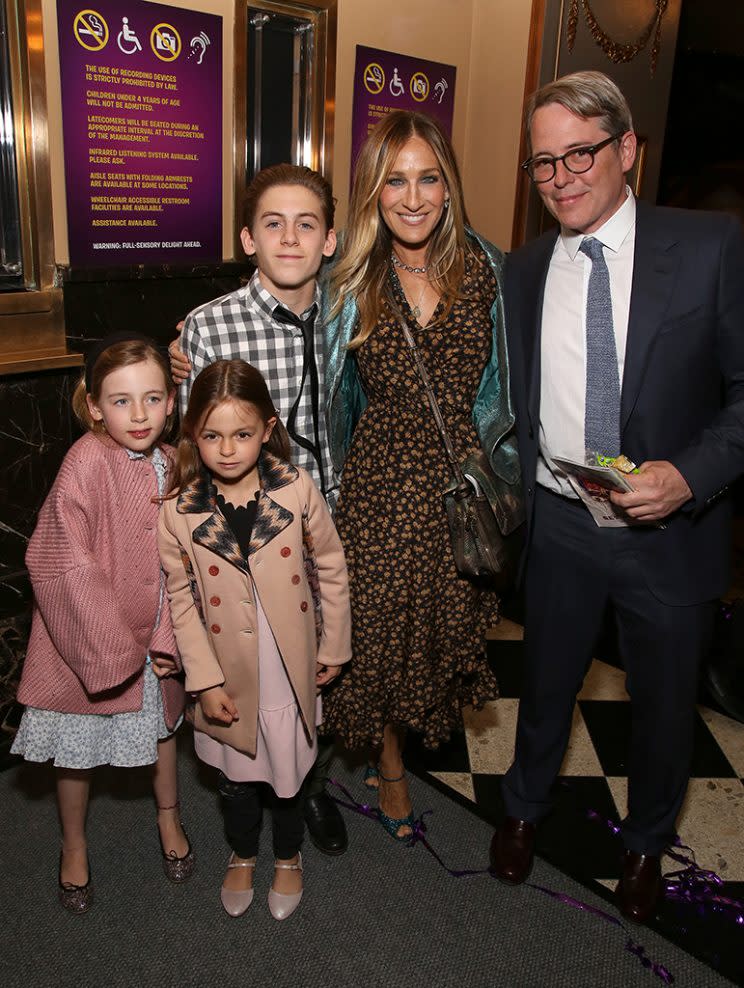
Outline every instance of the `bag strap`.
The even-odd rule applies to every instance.
[[[435,394],[427,372],[416,343],[402,314],[396,305],[394,309],[395,314],[412,355],[415,366],[424,386],[430,406],[444,446],[458,485],[468,484],[456,455]]]

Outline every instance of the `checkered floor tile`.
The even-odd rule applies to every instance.
[[[555,810],[539,829],[538,853],[557,867],[607,896],[619,877],[621,847],[609,828],[589,818],[587,810],[594,810],[602,819],[618,821],[626,814],[626,747],[631,717],[622,669],[595,659],[576,704],[571,738],[555,793]],[[698,708],[694,756],[688,793],[678,824],[681,842],[694,850],[698,866],[715,871],[725,881],[720,893],[744,900],[744,725],[704,706]],[[491,635],[488,654],[500,681],[501,697],[478,712],[465,711],[465,732],[433,754],[413,745],[412,768],[427,775],[461,801],[466,801],[479,815],[495,823],[503,815],[499,780],[511,763],[521,682],[522,628],[505,619]],[[720,916],[689,916],[666,902],[655,925],[659,931],[738,982],[744,984],[744,946],[741,928]],[[679,866],[667,858],[663,861],[670,871]]]

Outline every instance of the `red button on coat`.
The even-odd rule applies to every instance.
[[[219,571],[219,567],[215,565],[211,565],[208,571],[211,576],[215,576],[218,575]]]
[[[217,624],[212,624],[211,626],[211,630],[213,634],[219,634],[221,631],[221,627]]]
[[[291,549],[289,547],[285,546],[280,551],[281,556],[287,558],[285,557],[289,557],[291,553]]]
[[[297,586],[300,582],[301,577],[297,574],[294,574],[291,579],[292,584]]]
[[[306,612],[308,609],[309,604],[305,601],[301,601],[300,608],[302,612]]]
[[[214,596],[210,597],[210,604],[215,607],[219,606],[221,603],[221,598],[218,596]]]

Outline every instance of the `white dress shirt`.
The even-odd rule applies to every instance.
[[[558,456],[583,463],[585,458],[584,440],[586,379],[586,314],[588,285],[592,261],[578,249],[586,236],[562,229],[555,246],[547,274],[542,311],[540,365],[539,453],[536,480],[544,487],[569,497],[576,497],[566,477],[552,462],[551,457]],[[598,230],[588,235],[602,242],[609,275],[620,386],[622,390],[634,256],[636,208],[635,200],[628,187],[626,201]]]

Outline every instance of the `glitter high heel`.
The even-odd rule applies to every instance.
[[[377,766],[372,764],[367,764],[364,770],[362,778],[363,783],[367,788],[376,790],[378,789],[379,775],[379,770]]]
[[[395,840],[402,841],[408,840],[412,834],[415,821],[413,811],[403,818],[393,818],[384,813],[378,803],[378,812],[380,822],[384,828]],[[379,778],[386,783],[393,783],[398,782],[404,779],[406,774],[405,771],[399,776],[394,778],[388,778],[379,770]],[[410,833],[400,835],[398,832],[401,827],[410,827]]]

